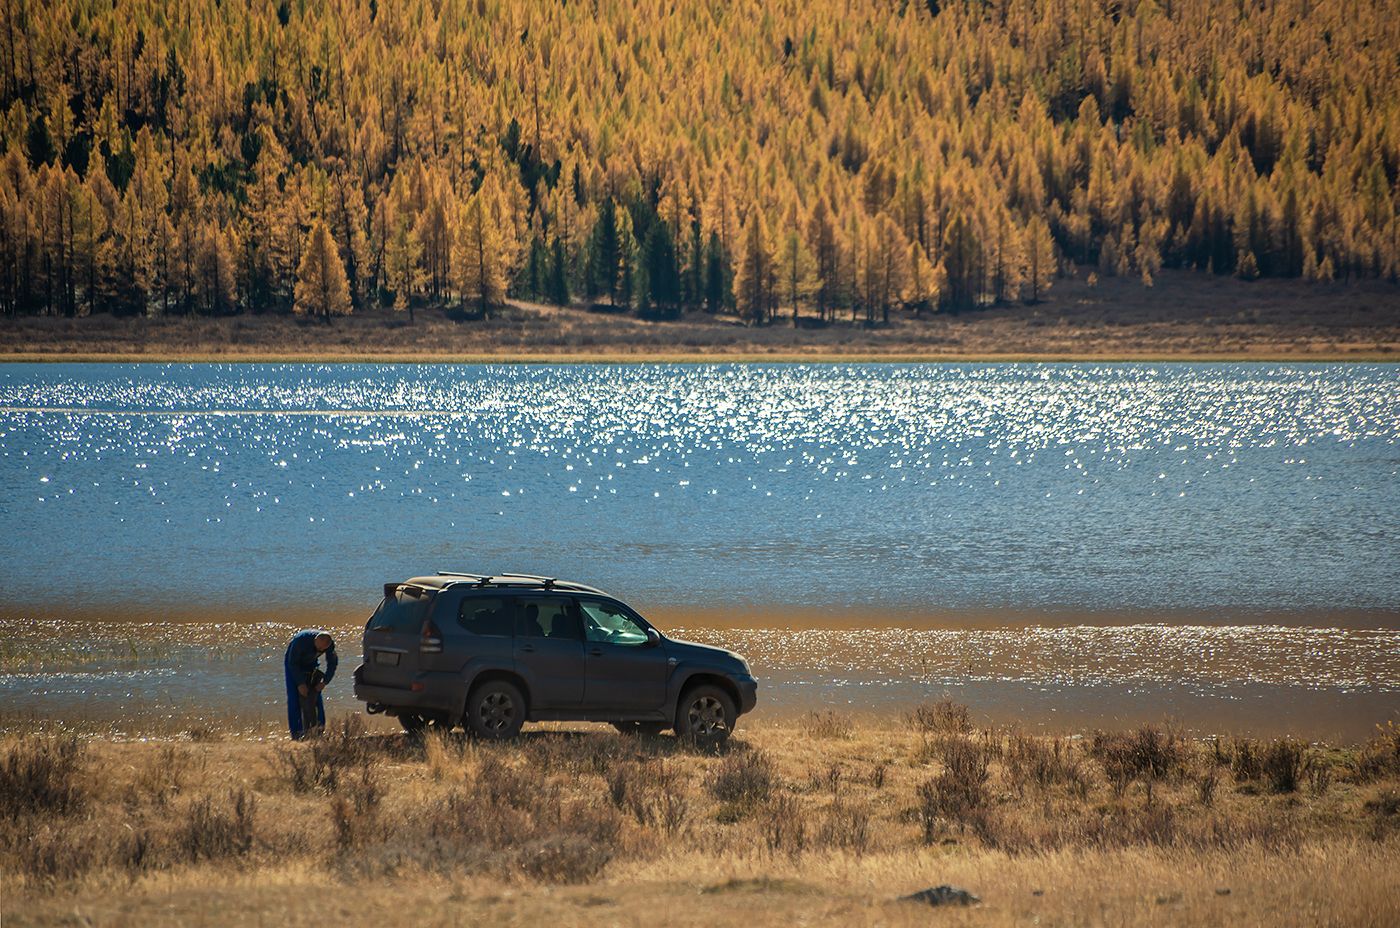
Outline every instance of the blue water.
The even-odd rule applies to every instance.
[[[592,582],[640,604],[863,606],[921,610],[1024,609],[1256,611],[1400,608],[1400,367],[1339,364],[1131,364],[486,366],[13,364],[0,367],[0,599],[11,605],[206,603],[372,605],[380,583],[438,569],[539,572]]]

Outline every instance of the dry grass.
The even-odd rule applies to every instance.
[[[811,722],[742,730],[726,752],[700,753],[668,738],[632,738],[599,731],[540,731],[503,746],[435,733],[420,740],[365,732],[356,719],[341,721],[320,741],[285,746],[235,740],[190,744],[85,742],[28,735],[0,744],[0,880],[0,915],[8,926],[81,921],[136,925],[287,920],[304,914],[308,893],[317,897],[318,918],[389,926],[549,920],[627,924],[924,923],[929,913],[891,901],[900,894],[948,881],[981,895],[983,906],[945,915],[953,923],[1296,924],[1395,924],[1400,911],[1393,875],[1400,866],[1400,752],[1393,726],[1359,748],[1339,750],[1290,742],[1197,743],[1158,729],[1058,738],[970,728],[956,706],[946,706],[916,725],[851,724],[840,737],[813,737]]]

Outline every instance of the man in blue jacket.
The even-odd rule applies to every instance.
[[[309,629],[297,632],[292,638],[284,655],[284,668],[288,702],[288,718],[291,737],[298,741],[307,735],[303,721],[303,700],[315,699],[316,721],[318,729],[324,727],[325,718],[322,691],[334,676],[338,661],[332,637],[324,631]],[[319,661],[324,654],[325,660],[324,677],[319,672]]]

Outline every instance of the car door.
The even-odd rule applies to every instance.
[[[365,684],[407,689],[419,668],[419,648],[423,624],[428,616],[433,600],[433,592],[416,587],[400,586],[392,589],[368,621],[363,638],[364,654],[360,677]]]
[[[643,713],[659,710],[665,702],[668,667],[664,642],[652,642],[647,635],[648,626],[637,614],[617,601],[599,597],[580,597],[576,598],[585,639],[586,661],[585,703],[588,708]]]
[[[541,709],[560,709],[580,706],[584,700],[585,682],[585,653],[577,611],[571,598],[566,596],[521,594],[514,597],[516,625],[514,652],[516,669],[530,686],[532,706]]]

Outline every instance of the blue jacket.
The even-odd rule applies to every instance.
[[[296,633],[292,638],[286,650],[284,658],[284,666],[287,673],[296,675],[302,681],[318,668],[319,659],[324,655],[326,663],[324,682],[329,683],[334,675],[339,661],[334,644],[322,655],[315,647],[315,638],[323,631],[315,629],[306,629]]]

